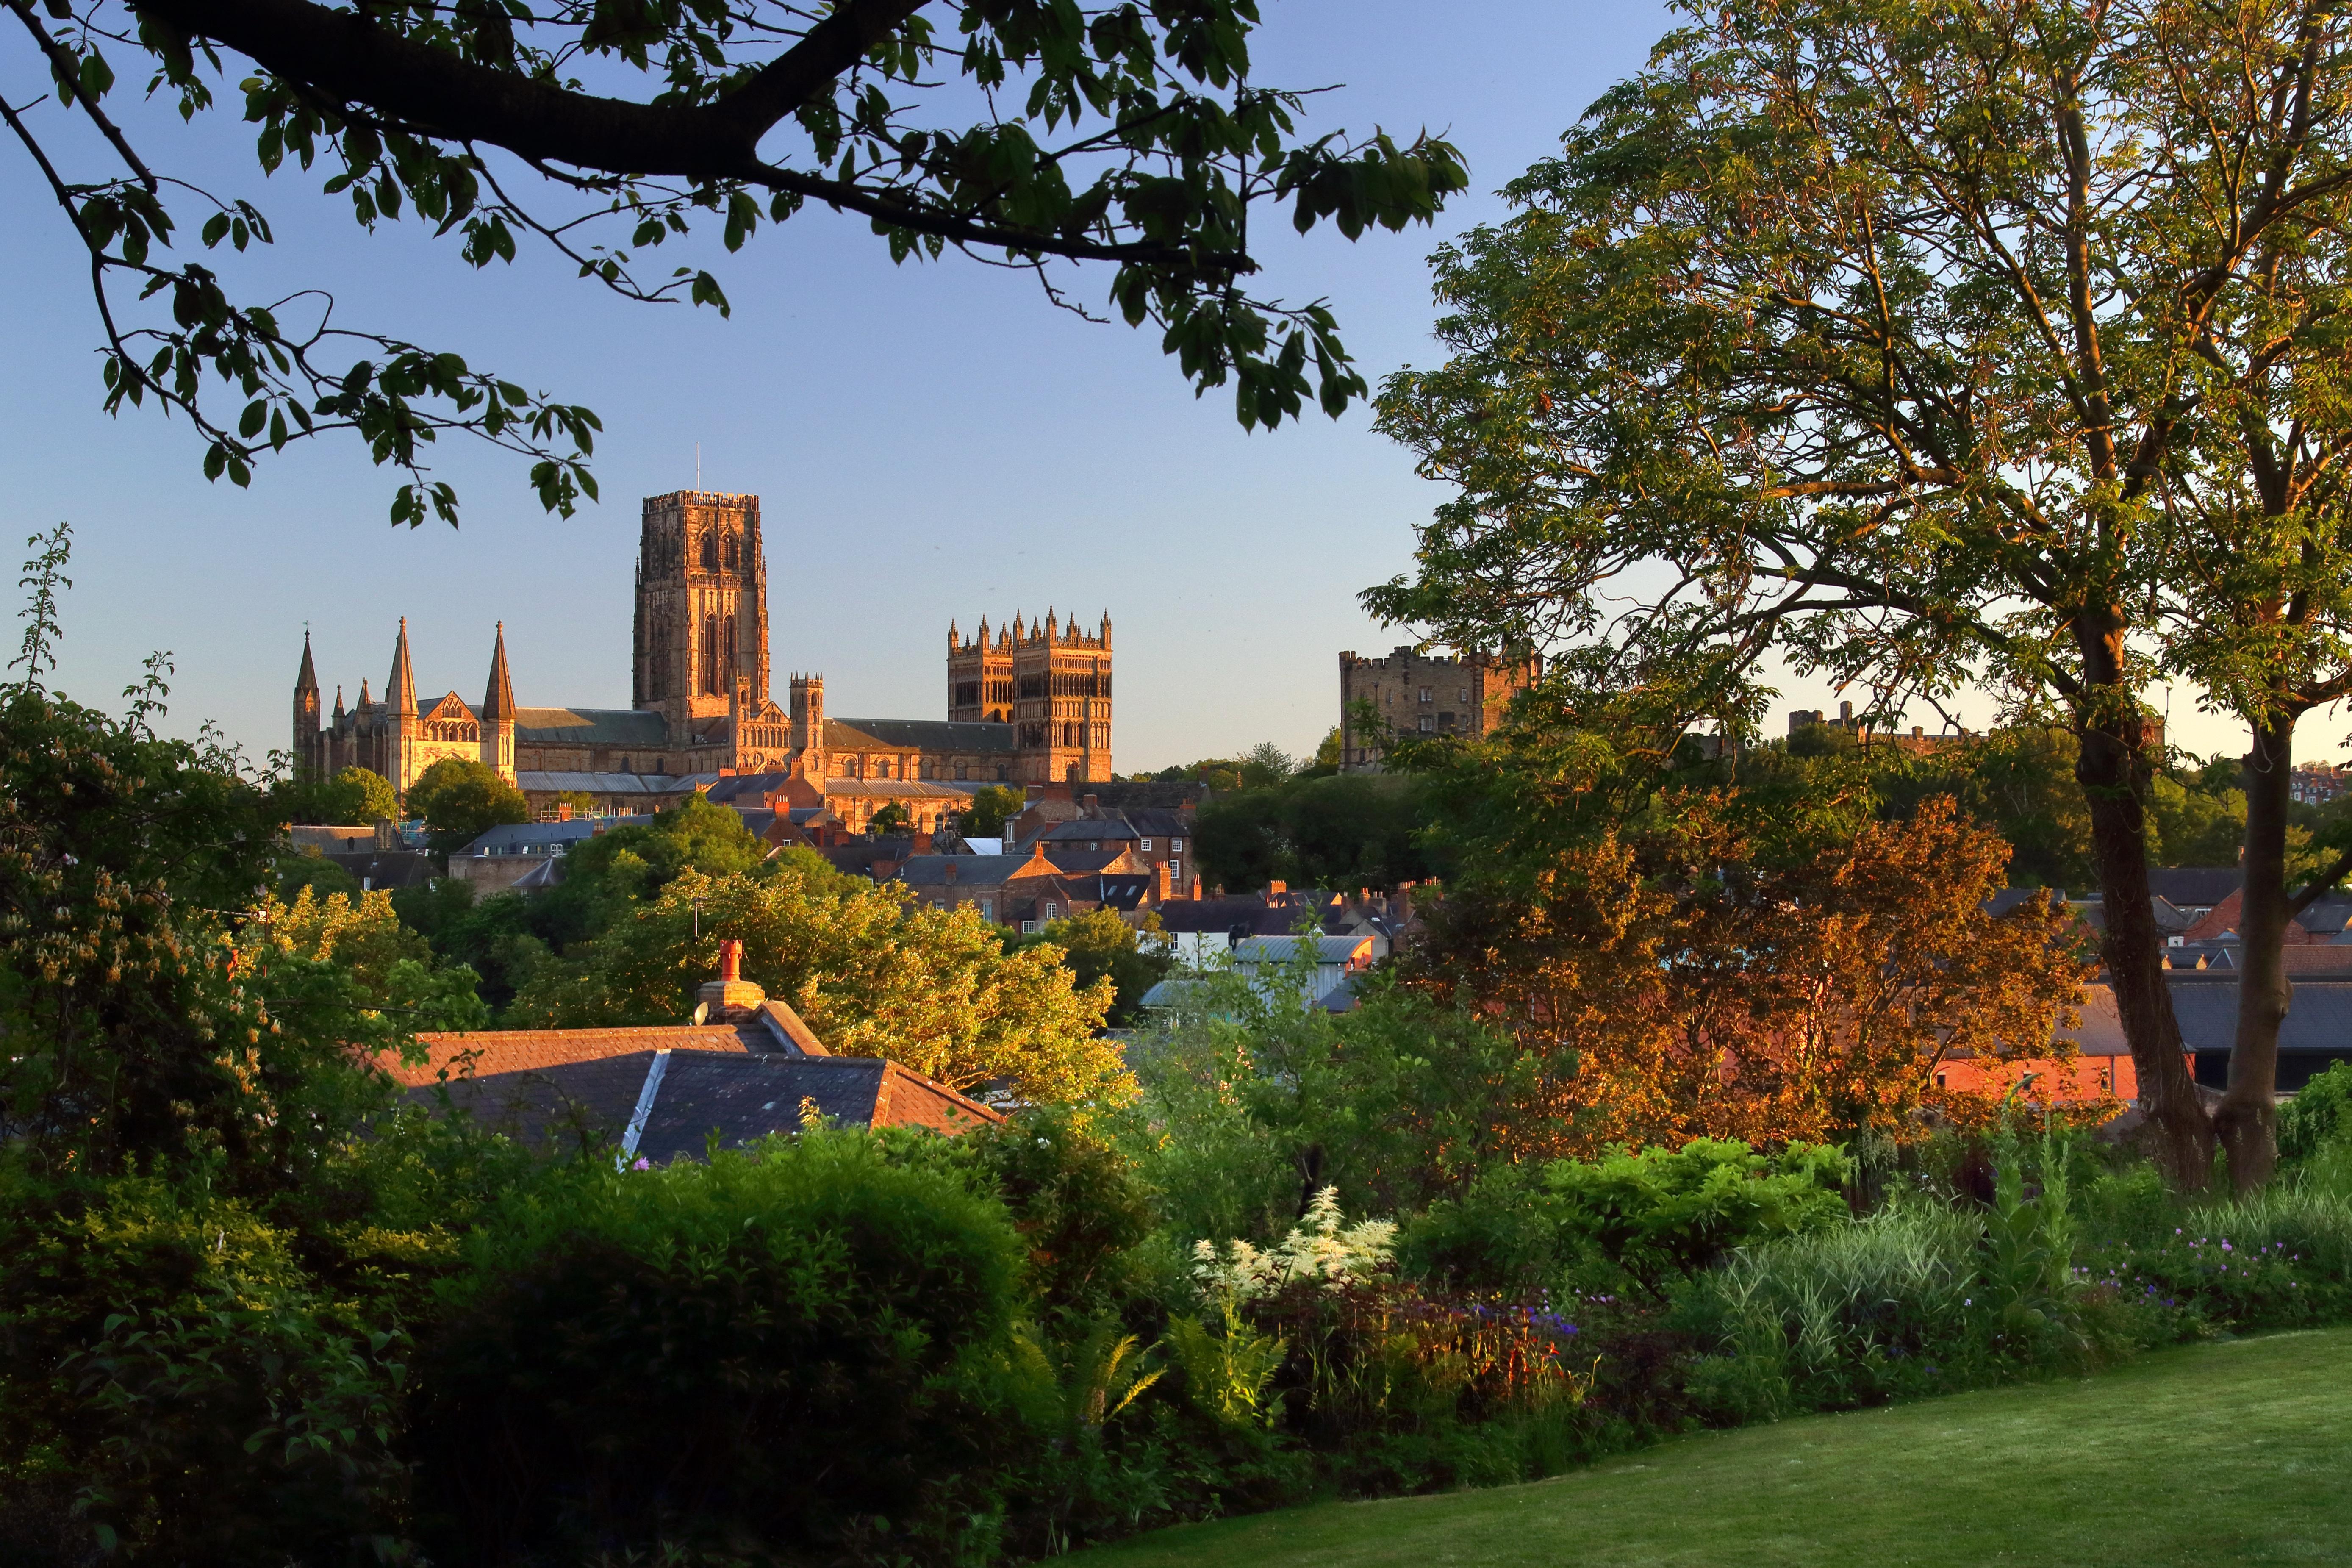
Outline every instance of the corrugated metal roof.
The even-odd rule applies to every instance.
[[[1300,938],[1293,934],[1248,937],[1234,946],[1235,963],[1281,964],[1297,957]],[[1319,963],[1340,963],[1349,962],[1371,946],[1370,937],[1320,935],[1310,939],[1315,944],[1316,960]]]

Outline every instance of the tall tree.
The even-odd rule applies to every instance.
[[[150,153],[170,131],[118,119],[117,66],[194,121],[233,80],[264,173],[323,163],[325,194],[348,199],[362,228],[415,215],[480,268],[535,243],[624,299],[728,306],[719,280],[696,266],[657,269],[657,247],[706,224],[730,250],[813,203],[867,220],[895,262],[957,250],[1037,273],[1051,301],[1083,312],[1056,262],[1107,268],[1110,306],[1132,326],[1150,321],[1198,388],[1233,383],[1244,426],[1296,417],[1310,395],[1334,415],[1364,392],[1326,307],[1252,294],[1251,212],[1283,204],[1300,232],[1328,219],[1348,237],[1430,219],[1466,175],[1446,142],[1300,132],[1300,95],[1250,82],[1255,0],[1083,5],[1049,0],[652,0],[633,4],[324,4],[305,0],[5,0],[55,89],[53,105],[0,110],[85,249],[102,333],[108,408],[154,403],[185,415],[204,440],[206,476],[245,484],[258,456],[321,431],[352,431],[404,476],[391,510],[394,522],[457,518],[451,488],[428,479],[426,443],[465,430],[528,458],[541,503],[567,513],[584,492],[596,416],[467,365],[462,357],[341,324],[322,291],[239,304],[211,264],[166,253],[192,225],[205,251],[270,244],[273,229],[257,207],[169,176]],[[84,151],[108,167],[74,173]]]
[[[2105,913],[2105,954],[2167,1171],[2184,1185],[2202,1183],[2214,1137],[2184,1065],[2147,895],[2146,803],[2157,729],[2136,696],[2189,595],[2177,519],[2187,491],[2243,465],[2244,405],[2215,393],[2257,358],[2281,384],[2338,355],[2332,325],[2281,332],[2266,253],[2302,251],[2314,276],[2341,266],[2347,141],[2341,17],[2329,5],[1882,0],[1736,0],[1662,42],[1648,70],[1605,95],[1549,160],[1509,187],[1520,214],[1438,254],[1447,366],[1396,375],[1382,395],[1382,426],[1462,491],[1423,532],[1419,576],[1372,591],[1373,608],[1466,646],[1570,636],[1588,645],[1572,668],[1603,683],[1659,679],[1669,662],[1694,713],[1751,714],[1759,661],[1777,649],[1804,670],[1871,685],[1881,715],[1984,681],[2073,728]]]

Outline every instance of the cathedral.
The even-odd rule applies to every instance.
[[[511,689],[501,623],[494,635],[486,691],[478,705],[452,691],[420,708],[404,616],[381,698],[362,679],[356,707],[347,708],[341,687],[325,712],[307,633],[293,700],[293,752],[299,770],[321,776],[355,764],[379,773],[403,791],[436,762],[451,755],[483,762],[543,805],[560,794],[588,794],[602,802],[675,795],[699,779],[764,773],[801,777],[822,789],[828,781],[923,781],[940,785],[1108,781],[1111,775],[1111,624],[1107,613],[1092,635],[1050,613],[1041,625],[1019,616],[992,636],[984,618],[975,638],[949,628],[946,719],[869,720],[828,718],[822,675],[793,674],[783,707],[772,695],[766,574],[757,496],[680,491],[645,500],[635,588],[632,704],[628,709],[518,706]]]

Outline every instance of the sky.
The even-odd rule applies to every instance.
[[[168,172],[250,196],[277,226],[278,244],[222,270],[241,298],[313,286],[333,290],[339,320],[406,336],[599,413],[598,503],[564,521],[541,511],[518,458],[446,441],[434,461],[464,496],[464,526],[388,527],[393,478],[348,438],[310,444],[266,460],[247,490],[202,479],[200,445],[179,420],[101,411],[95,322],[77,247],[23,155],[0,155],[0,192],[18,218],[0,232],[0,329],[13,351],[0,390],[0,520],[22,537],[69,519],[76,542],[57,687],[110,707],[152,649],[173,656],[172,729],[210,721],[257,757],[288,743],[291,689],[307,626],[327,694],[383,685],[399,617],[408,618],[422,703],[450,689],[478,701],[499,621],[523,704],[627,705],[634,554],[641,498],[697,484],[762,497],[773,669],[823,672],[832,712],[862,717],[943,717],[946,628],[1058,613],[1113,616],[1118,683],[1114,764],[1123,773],[1238,752],[1263,740],[1307,754],[1339,719],[1338,653],[1381,653],[1412,636],[1369,618],[1356,595],[1411,567],[1415,526],[1442,497],[1362,411],[1248,434],[1234,419],[1229,391],[1196,398],[1150,332],[1088,323],[1046,304],[1033,279],[959,258],[895,268],[861,221],[812,209],[715,264],[734,313],[627,303],[580,280],[543,249],[478,273],[413,221],[362,232],[313,174],[262,178],[233,109],[183,128],[158,107],[124,111]],[[1268,0],[1253,53],[1258,82],[1315,88],[1309,130],[1438,131],[1464,149],[1473,183],[1431,228],[1346,240],[1266,224],[1267,287],[1295,300],[1328,297],[1366,376],[1435,361],[1426,257],[1444,238],[1506,214],[1495,190],[1539,157],[1611,82],[1636,69],[1669,20],[1659,6],[1503,0],[1443,7],[1394,0]],[[2174,715],[2176,742],[2206,752],[2234,744],[2227,725],[2192,713],[2184,694]],[[43,91],[17,50],[0,73],[12,103]],[[1780,708],[1835,706],[1827,688],[1788,679]],[[1076,297],[1097,307],[1108,274],[1080,279]]]

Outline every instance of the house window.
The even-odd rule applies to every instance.
[[[1467,687],[1459,689],[1458,700],[1462,703],[1467,705],[1470,700],[1470,690]]]
[[[1143,837],[1139,840],[1139,852],[1148,854],[1151,852],[1153,847],[1153,840],[1149,837]]]
[[[1170,849],[1171,853],[1181,854],[1183,848],[1184,840],[1180,837],[1171,837],[1170,841]]]
[[[1023,921],[1020,924],[1021,934],[1027,935],[1037,934],[1039,930],[1039,922],[1035,921]]]
[[[1436,726],[1434,716],[1425,714],[1421,716],[1418,721],[1418,729],[1423,732],[1433,732]]]
[[[1419,701],[1425,704],[1433,701],[1433,689],[1428,687],[1421,687],[1419,690]]]
[[[943,912],[947,910],[948,906],[944,900],[932,900],[931,904],[931,910]]]
[[[1044,911],[1045,918],[1050,921],[1060,917],[1061,910],[1058,903],[1049,901],[1045,906]]]
[[[979,910],[984,920],[994,921],[993,898],[982,898],[978,902]]]
[[[1947,1075],[1941,1071],[1936,1074],[1936,1086],[1939,1089],[1947,1087]]]

